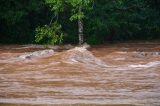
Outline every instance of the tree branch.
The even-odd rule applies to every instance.
[[[58,21],[58,17],[60,16],[57,15],[53,15],[50,21],[49,26],[52,24],[54,18],[56,18],[56,21]]]

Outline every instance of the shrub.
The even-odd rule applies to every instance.
[[[48,44],[53,44],[53,45],[62,43],[64,34],[62,33],[61,28],[62,28],[61,25],[60,25],[56,22],[54,22],[54,23],[50,25],[46,25],[42,27],[37,27],[36,30],[35,42],[37,43]]]

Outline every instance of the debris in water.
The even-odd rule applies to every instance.
[[[54,52],[54,50],[50,49],[48,50],[36,51],[31,53],[27,53],[18,57],[21,59],[29,59],[39,57],[49,56],[53,54]]]

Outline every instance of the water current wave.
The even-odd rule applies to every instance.
[[[88,51],[86,48],[82,47],[75,47],[75,48],[64,52],[63,57],[65,63],[74,64],[79,64],[77,63],[86,65],[91,66],[93,66],[94,65],[98,67],[107,67],[107,64],[98,58],[93,55],[92,52]]]
[[[32,52],[23,53],[23,54],[15,56],[5,59],[1,60],[0,63],[13,63],[17,62],[28,61],[28,62],[34,59],[46,57],[50,56],[54,54],[54,50],[50,49],[46,50],[43,50]]]
[[[155,61],[144,64],[137,64],[119,65],[107,65],[107,63],[105,62],[93,55],[91,51],[87,50],[87,48],[83,46],[84,47],[76,47],[72,49],[63,51],[64,52],[56,52],[52,49],[41,50],[37,51],[24,53],[18,56],[10,58],[6,60],[5,59],[0,61],[0,63],[7,63],[24,62],[30,62],[35,59],[48,57],[53,56],[55,56],[56,58],[57,55],[60,56],[60,60],[56,61],[53,60],[53,62],[61,62],[69,64],[77,64],[86,65],[84,66],[95,68],[95,67],[99,68],[106,68],[108,67],[113,68],[117,68],[121,70],[123,69],[138,68],[148,68],[160,65],[160,61]],[[155,52],[149,54],[154,54],[159,55],[159,52]],[[143,53],[138,53],[138,55],[145,54],[145,52]],[[51,63],[46,63],[46,65],[49,64]],[[147,54],[149,53],[147,52],[146,52]],[[135,53],[134,51],[133,53]]]

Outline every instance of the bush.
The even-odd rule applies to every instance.
[[[35,42],[37,43],[48,44],[58,44],[62,43],[64,34],[62,33],[61,29],[61,25],[60,25],[56,22],[54,22],[54,23],[50,25],[46,25],[42,27],[37,27],[36,30]]]

